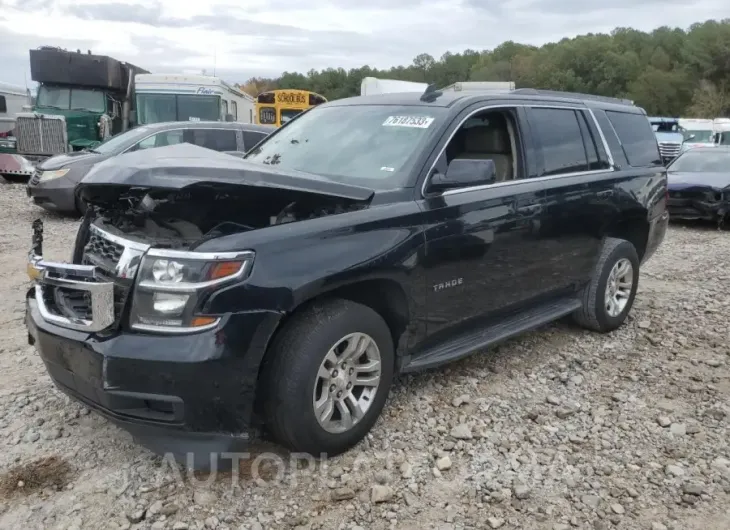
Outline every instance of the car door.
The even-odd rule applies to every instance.
[[[614,182],[609,176],[614,167],[589,109],[541,105],[532,105],[526,109],[538,167],[537,179],[543,182],[544,192],[542,207],[540,250],[545,257],[543,273],[536,288],[538,295],[548,295],[553,292],[579,288],[590,278],[607,224],[611,220],[616,209]]]
[[[525,153],[533,150],[522,108],[507,105],[497,109],[507,113],[513,121],[515,141],[513,155],[515,163],[515,179],[490,185],[454,189],[436,194],[428,194],[428,179],[423,186],[421,204],[427,225],[424,264],[427,277],[429,314],[427,332],[430,341],[438,341],[499,313],[513,309],[534,297],[535,279],[543,272],[545,257],[536,251],[536,242],[539,238],[542,194],[541,184],[527,179],[535,170]],[[447,170],[446,145],[442,145],[440,154],[428,176]],[[452,137],[457,136],[459,124],[481,113],[479,107],[465,111],[458,119]]]

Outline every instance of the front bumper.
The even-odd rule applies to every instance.
[[[693,220],[722,221],[730,212],[730,200],[712,201],[708,201],[696,198],[669,197],[667,208],[672,218],[676,219]]]
[[[108,337],[60,326],[43,319],[34,290],[27,292],[25,318],[30,343],[35,345],[54,383],[66,394],[96,411],[130,433],[142,445],[158,454],[171,454],[178,461],[194,467],[208,467],[212,454],[241,451],[257,434],[254,416],[255,397],[258,369],[269,340],[281,316],[272,312],[256,312],[224,316],[217,328],[193,335],[173,336],[121,332]]]
[[[76,181],[71,179],[66,176],[46,181],[38,180],[35,172],[26,187],[26,193],[33,201],[37,205],[45,209],[65,213],[71,213],[76,212],[75,191]]]

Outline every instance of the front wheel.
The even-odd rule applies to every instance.
[[[332,456],[345,452],[365,437],[375,423],[383,408],[393,379],[394,361],[394,348],[389,328],[381,316],[369,307],[346,300],[335,300],[316,304],[299,314],[295,314],[277,336],[268,353],[261,384],[265,385],[264,411],[270,432],[278,442],[292,450],[318,455],[322,453]]]
[[[573,315],[577,323],[586,328],[601,332],[611,331],[621,326],[626,319],[632,307],[638,287],[640,262],[635,247],[628,241],[615,238],[607,238],[604,242],[603,248],[590,283],[584,290],[582,294],[583,307]]]

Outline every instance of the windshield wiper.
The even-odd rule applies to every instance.
[[[58,106],[45,104],[38,104],[37,106],[41,107],[50,108],[58,110],[69,110]]]
[[[84,152],[89,152],[97,154],[102,154],[102,153],[95,149],[91,148],[85,148],[81,150]]]

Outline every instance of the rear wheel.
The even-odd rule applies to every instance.
[[[264,409],[269,428],[276,441],[292,450],[318,455],[322,453],[333,456],[348,450],[355,445],[369,432],[383,409],[393,377],[394,347],[388,326],[379,314],[366,306],[345,300],[335,300],[325,303],[319,303],[292,317],[278,335],[268,353],[261,384],[265,385]]]
[[[625,240],[614,238],[607,238],[605,242],[591,281],[582,293],[583,307],[573,315],[577,323],[586,328],[601,332],[611,331],[622,325],[631,310],[638,286],[640,262],[635,248],[632,243]]]

